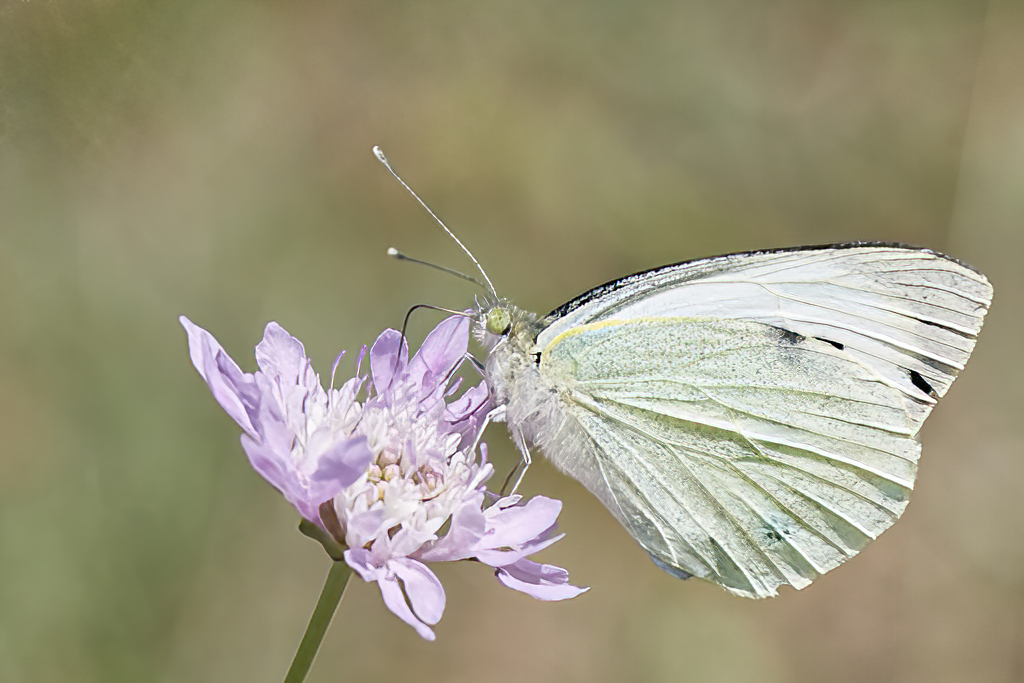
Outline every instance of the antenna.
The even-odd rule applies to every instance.
[[[407,338],[405,333],[412,313],[418,309],[423,309],[444,312],[456,316],[467,318],[472,318],[472,315],[464,311],[459,311],[438,306],[426,304],[416,304],[409,309],[406,314],[401,332],[401,337],[404,341]]]
[[[416,304],[408,310],[404,319],[400,335],[399,353],[395,357],[395,362],[392,368],[393,375],[397,370],[402,348],[404,345],[408,349],[406,332],[410,318],[413,312],[419,309],[424,309],[445,312],[457,316],[468,318],[473,318],[472,314],[465,311],[459,311],[429,304]]]
[[[471,260],[481,274],[495,300],[499,298],[493,285],[486,273],[474,255],[429,207],[393,169],[379,146],[373,146],[373,153],[377,158],[398,181],[430,215]]]
[[[410,257],[400,252],[393,247],[389,247],[387,251],[387,255],[397,260],[410,262],[426,266],[446,273],[473,283],[480,287],[486,291],[487,287],[480,281],[459,271],[439,265]]]

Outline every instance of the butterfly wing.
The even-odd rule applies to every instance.
[[[536,340],[542,349],[560,334],[576,326],[601,321],[663,316],[724,318],[765,323],[807,337],[823,339],[877,371],[890,384],[912,397],[927,396],[911,418],[919,427],[935,400],[944,394],[969,357],[992,297],[992,288],[983,275],[949,257],[926,250],[895,245],[849,244],[736,254],[677,264],[630,276],[598,287],[565,304],[551,314],[553,321]]]
[[[922,422],[968,358],[992,292],[984,277],[946,257],[907,248],[859,245],[832,251],[813,249],[725,257],[671,267],[602,288],[569,303],[538,338],[541,377],[560,392],[569,417],[583,435],[575,452],[564,452],[550,444],[544,450],[558,467],[585,483],[665,570],[710,579],[741,595],[765,598],[787,583],[799,588],[853,555],[900,517],[913,484],[920,449],[916,436]]]

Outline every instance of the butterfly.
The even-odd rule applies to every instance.
[[[935,251],[896,244],[851,243],[738,253],[663,266],[604,283],[540,317],[499,298],[479,263],[438,218],[440,224],[476,264],[490,289],[474,316],[477,337],[488,354],[481,366],[496,408],[488,419],[504,422],[527,467],[534,447],[595,495],[662,569],[680,578],[701,577],[744,597],[774,597],[782,584],[802,588],[856,554],[901,517],[914,484],[921,447],[917,436],[925,419],[968,360],[992,298],[992,287],[982,273]]]
[[[512,438],[529,462],[529,446],[537,446],[558,469],[578,480],[599,499],[660,567],[677,576],[708,579],[741,596],[772,597],[784,583],[799,589],[851,557],[901,517],[913,487],[921,448],[917,437],[922,424],[969,358],[993,293],[985,276],[952,258],[928,250],[892,244],[856,243],[741,253],[675,264],[631,275],[596,287],[540,317],[502,300],[480,308],[478,334],[488,352],[484,374]]]

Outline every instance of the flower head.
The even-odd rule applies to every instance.
[[[526,557],[557,541],[556,522],[562,503],[539,496],[525,503],[518,495],[499,499],[484,486],[494,472],[480,438],[491,403],[484,382],[453,398],[460,381],[452,378],[466,355],[470,322],[458,316],[443,321],[430,333],[412,360],[399,332],[383,331],[370,351],[370,377],[357,375],[337,389],[324,390],[300,343],[276,323],[270,323],[256,351],[258,373],[243,373],[208,332],[181,318],[188,335],[191,360],[221,406],[243,428],[242,445],[253,467],[283,494],[305,519],[319,526],[345,548],[343,558],[364,580],[377,582],[386,606],[427,640],[435,638],[431,626],[439,621],[446,601],[442,585],[425,563],[473,559],[493,567],[500,583],[543,600],[566,600],[585,590],[569,584],[566,570],[533,562]]]

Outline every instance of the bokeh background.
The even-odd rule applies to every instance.
[[[466,261],[369,153],[376,143],[477,254],[502,294],[542,313],[597,283],[655,265],[736,250],[855,240],[901,241],[948,252],[984,271],[995,284],[996,300],[972,361],[923,429],[924,454],[915,498],[901,522],[853,560],[804,589],[764,602],[744,601],[706,583],[678,581],[659,571],[583,488],[541,463],[532,469],[524,491],[562,498],[565,539],[541,556],[593,590],[569,603],[545,604],[501,588],[483,567],[466,563],[438,568],[449,598],[436,643],[426,643],[384,609],[375,586],[353,581],[310,677],[310,681],[1024,681],[1024,483],[1021,350],[1024,237],[1024,4],[1007,0],[868,0],[839,3],[786,0],[344,2],[337,0],[0,0],[0,681],[277,681],[282,679],[329,566],[321,548],[296,532],[296,514],[247,464],[237,434],[189,363],[179,313],[212,330],[246,369],[266,321],[277,320],[302,340],[323,373],[341,348],[357,349],[419,302],[466,307],[475,293],[461,281],[384,257],[388,245],[439,263],[467,269]],[[499,426],[487,438],[500,465],[510,466],[516,456]],[[424,313],[410,328],[415,343],[437,319]]]

